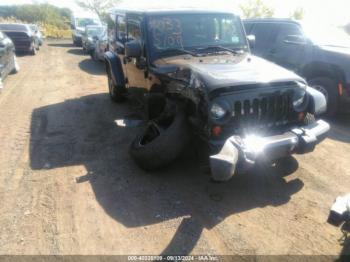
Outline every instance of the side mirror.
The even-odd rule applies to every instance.
[[[284,40],[282,41],[287,44],[304,45],[307,43],[305,38],[303,36],[299,35],[290,35],[286,36]]]
[[[74,30],[76,29],[74,25],[72,23],[71,25],[71,29]]]
[[[140,41],[136,40],[132,40],[134,41],[127,42],[125,45],[125,51],[126,57],[133,58],[140,58],[142,54],[142,50]]]
[[[247,38],[249,45],[251,49],[254,49],[256,42],[256,40],[255,35],[248,35]]]

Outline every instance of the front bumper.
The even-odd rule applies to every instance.
[[[317,122],[309,125],[292,129],[282,134],[266,137],[262,137],[250,136],[243,138],[239,136],[232,136],[225,141],[219,153],[210,157],[211,170],[213,179],[219,181],[227,181],[235,174],[238,162],[253,164],[260,159],[267,160],[275,160],[290,155],[294,153],[301,154],[312,152],[317,144],[325,139],[330,128],[329,124],[322,120],[318,120]]]

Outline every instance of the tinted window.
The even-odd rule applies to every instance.
[[[252,29],[253,25],[252,23],[247,23],[245,22],[244,24],[245,30],[247,34],[250,34]]]
[[[125,42],[126,36],[126,26],[125,17],[123,16],[118,16],[117,19],[117,40],[121,42]]]
[[[250,34],[255,35],[256,41],[255,47],[253,51],[255,53],[258,55],[263,55],[264,53],[272,48],[274,43],[275,43],[277,34],[278,24],[270,23],[259,23],[254,25]]]
[[[286,38],[286,37],[291,35],[296,36],[303,36],[303,34],[301,30],[298,25],[292,24],[281,24],[279,28],[279,32],[278,36],[276,40],[277,44],[281,44]]]

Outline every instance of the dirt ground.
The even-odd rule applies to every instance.
[[[337,196],[350,192],[350,124],[349,115],[331,119],[332,127],[330,135],[313,153],[293,158],[284,166],[258,168],[250,173],[234,177],[230,182],[222,184],[212,183],[191,154],[186,154],[169,168],[153,174],[140,170],[129,157],[128,151],[129,145],[140,127],[119,128],[114,121],[130,114],[131,104],[118,105],[111,102],[107,93],[107,84],[103,64],[94,62],[78,48],[73,47],[69,42],[51,42],[42,47],[37,56],[19,56],[20,73],[8,77],[0,96],[0,254],[220,254],[328,254],[335,255],[350,253],[349,246],[344,247],[338,242],[342,235],[339,229],[326,224],[330,207]]]

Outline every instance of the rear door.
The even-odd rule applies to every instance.
[[[273,48],[269,52],[267,58],[284,67],[293,71],[297,71],[297,70],[302,63],[304,55],[306,54],[308,46],[307,41],[303,34],[302,30],[298,24],[290,23],[281,23],[278,29],[278,35],[275,41]]]
[[[144,48],[142,54],[140,58],[128,58],[124,59],[125,67],[126,67],[128,83],[129,87],[147,88],[147,79],[145,73],[146,68],[145,67],[145,61]],[[139,41],[142,47],[144,47],[144,35],[142,28],[142,16],[137,14],[129,14],[126,21],[127,21],[126,25],[127,29],[126,42],[134,41]]]

